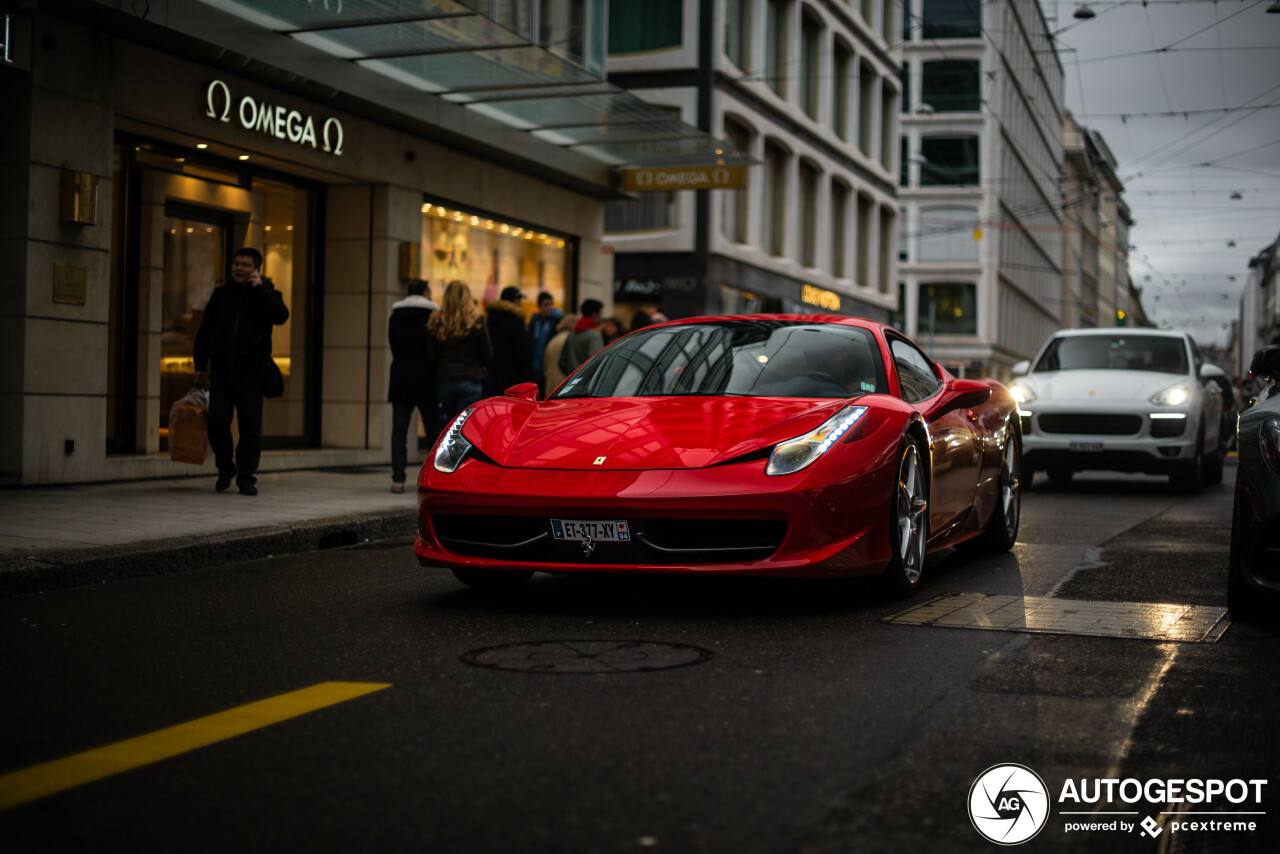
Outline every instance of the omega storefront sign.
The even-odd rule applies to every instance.
[[[205,87],[202,104],[206,117],[230,124],[235,119],[244,130],[263,134],[298,145],[307,146],[337,156],[343,154],[344,132],[342,123],[335,117],[319,118],[282,105],[276,105],[248,95],[235,99],[228,84],[221,80],[213,80]]]

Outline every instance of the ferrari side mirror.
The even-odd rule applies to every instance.
[[[504,396],[512,398],[526,400],[530,402],[538,402],[538,384],[531,382],[517,384],[504,390]]]
[[[1269,379],[1273,382],[1280,381],[1280,346],[1266,346],[1257,351],[1253,358],[1250,368],[1250,373],[1257,377]]]
[[[948,381],[935,406],[931,409],[929,417],[933,419],[952,411],[978,406],[988,401],[992,393],[991,387],[979,381],[964,379],[954,379]]]

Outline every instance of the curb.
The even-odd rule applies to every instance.
[[[354,545],[361,542],[415,534],[417,525],[416,511],[353,515],[197,536],[154,540],[145,542],[51,552],[19,558],[0,559],[0,598],[97,584],[131,578],[211,567],[275,556]]]

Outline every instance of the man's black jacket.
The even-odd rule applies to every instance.
[[[231,281],[215,289],[206,307],[194,345],[194,369],[201,373],[210,364],[214,373],[225,375],[243,374],[261,368],[271,355],[272,327],[288,321],[289,313],[279,292],[275,290],[269,279],[264,279],[261,286],[256,287]]]

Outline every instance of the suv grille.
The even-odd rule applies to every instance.
[[[1038,426],[1043,433],[1098,435],[1135,435],[1142,429],[1143,420],[1141,416],[1133,415],[1082,414],[1041,414],[1038,419]]]

